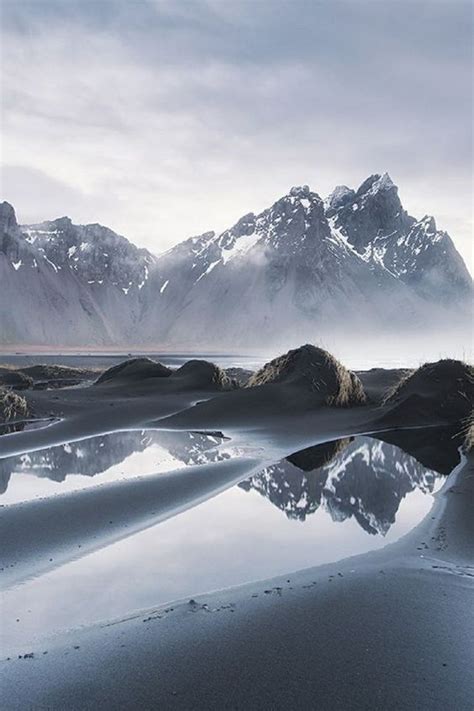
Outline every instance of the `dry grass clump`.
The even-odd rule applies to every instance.
[[[412,396],[416,396],[428,403],[433,414],[440,415],[454,421],[460,421],[472,416],[474,392],[474,368],[470,365],[458,360],[450,359],[444,359],[434,363],[426,363],[404,377],[388,392],[383,401],[383,405],[399,403]]]
[[[29,411],[25,398],[6,388],[0,387],[0,434],[3,434],[21,429],[22,425],[16,425],[12,421],[28,417]],[[10,422],[12,424],[6,424]]]
[[[472,452],[474,449],[474,414],[471,414],[466,420],[460,434],[463,438],[463,448],[465,452]]]
[[[222,390],[230,390],[238,387],[236,380],[228,376],[224,370],[215,364],[208,361],[194,359],[187,362],[173,373],[171,377],[185,379],[189,382],[189,387],[203,388],[210,387]]]
[[[306,344],[272,360],[248,379],[247,387],[253,387],[270,383],[282,383],[299,386],[317,394],[321,397],[323,404],[342,407],[364,404],[367,399],[361,382],[355,374],[347,369],[335,358],[325,350],[312,345]]]

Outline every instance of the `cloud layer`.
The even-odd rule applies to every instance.
[[[412,214],[434,213],[441,228],[448,230],[468,262],[471,256],[472,131],[471,5],[457,0],[369,1],[259,0],[253,2],[222,0],[60,2],[7,0],[2,4],[2,112],[3,144],[2,195],[15,204],[21,221],[36,221],[68,213],[76,222],[102,222],[158,253],[188,235],[227,227],[245,212],[263,209],[295,184],[307,183],[323,196],[340,182],[356,186],[370,173],[388,171],[400,187],[401,200]]]

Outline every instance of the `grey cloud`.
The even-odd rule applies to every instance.
[[[238,2],[216,0],[135,2],[48,2],[4,2],[4,63],[8,70],[3,88],[2,111],[7,161],[26,170],[40,171],[51,179],[48,202],[63,201],[54,212],[89,212],[91,222],[100,218],[157,251],[192,233],[226,226],[242,213],[263,207],[295,183],[308,183],[324,195],[338,182],[359,183],[369,173],[388,170],[399,184],[405,204],[416,214],[427,211],[442,215],[443,223],[468,257],[470,233],[466,230],[472,170],[471,93],[471,3],[439,1],[317,2],[313,0]],[[54,180],[85,196],[81,206],[54,185]],[[28,190],[14,189],[22,204],[31,201]]]

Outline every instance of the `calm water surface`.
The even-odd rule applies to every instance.
[[[167,353],[151,352],[153,353],[91,354],[31,354],[27,355],[13,354],[0,355],[0,364],[8,365],[19,368],[40,363],[49,364],[58,364],[77,367],[100,369],[104,370],[125,360],[132,357],[148,357],[161,362],[171,368],[178,368],[190,359],[204,359],[215,363],[223,368],[239,367],[253,371],[261,367],[267,362],[281,353],[277,352],[261,355],[227,354],[199,352],[195,353]],[[400,358],[390,357],[376,358],[369,360],[364,354],[363,358],[342,356],[341,361],[349,368],[356,370],[367,370],[373,367],[395,368],[416,367],[420,365],[419,358],[408,360],[403,354]]]
[[[370,437],[359,437],[334,444],[313,447],[267,468],[247,480],[173,518],[4,592],[2,610],[4,647],[32,646],[37,638],[59,630],[126,615],[130,611],[331,561],[382,547],[404,535],[427,514],[432,504],[432,495],[445,479],[435,468],[423,465],[413,454],[413,441],[408,450]],[[39,497],[48,497],[125,478],[145,476],[220,459],[232,452],[231,443],[207,435],[152,431],[136,431],[110,434],[0,461],[0,503],[6,505]]]

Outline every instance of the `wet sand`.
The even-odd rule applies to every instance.
[[[181,709],[443,709],[472,710],[474,699],[472,674],[474,626],[472,612],[474,588],[474,467],[471,455],[450,475],[427,519],[398,543],[362,556],[281,577],[170,604],[78,630],[69,630],[30,649],[6,649],[1,663],[2,693],[10,709],[176,708]],[[73,390],[32,392],[27,396],[36,416],[61,418],[47,427],[0,437],[1,458],[117,430],[151,427],[168,430],[218,430],[230,437],[236,456],[232,459],[89,489],[78,493],[9,506],[2,511],[2,581],[6,588],[156,523],[214,495],[267,465],[309,446],[353,434],[384,431],[392,409],[380,406],[380,394],[392,377],[379,374],[372,381],[372,402],[356,408],[315,408],[301,389],[272,385],[245,391],[219,392],[163,380],[133,388],[95,387]],[[433,426],[441,422],[430,416],[412,426]],[[402,419],[394,427],[406,427]]]
[[[140,612],[85,629],[67,632],[35,649],[18,651],[20,655],[34,653],[34,658],[14,658],[2,662],[3,691],[11,709],[175,708],[224,709],[335,709],[472,709],[474,682],[470,672],[473,657],[474,529],[472,510],[474,502],[474,464],[464,460],[446,482],[429,516],[413,531],[397,543],[383,550],[317,568]]]

